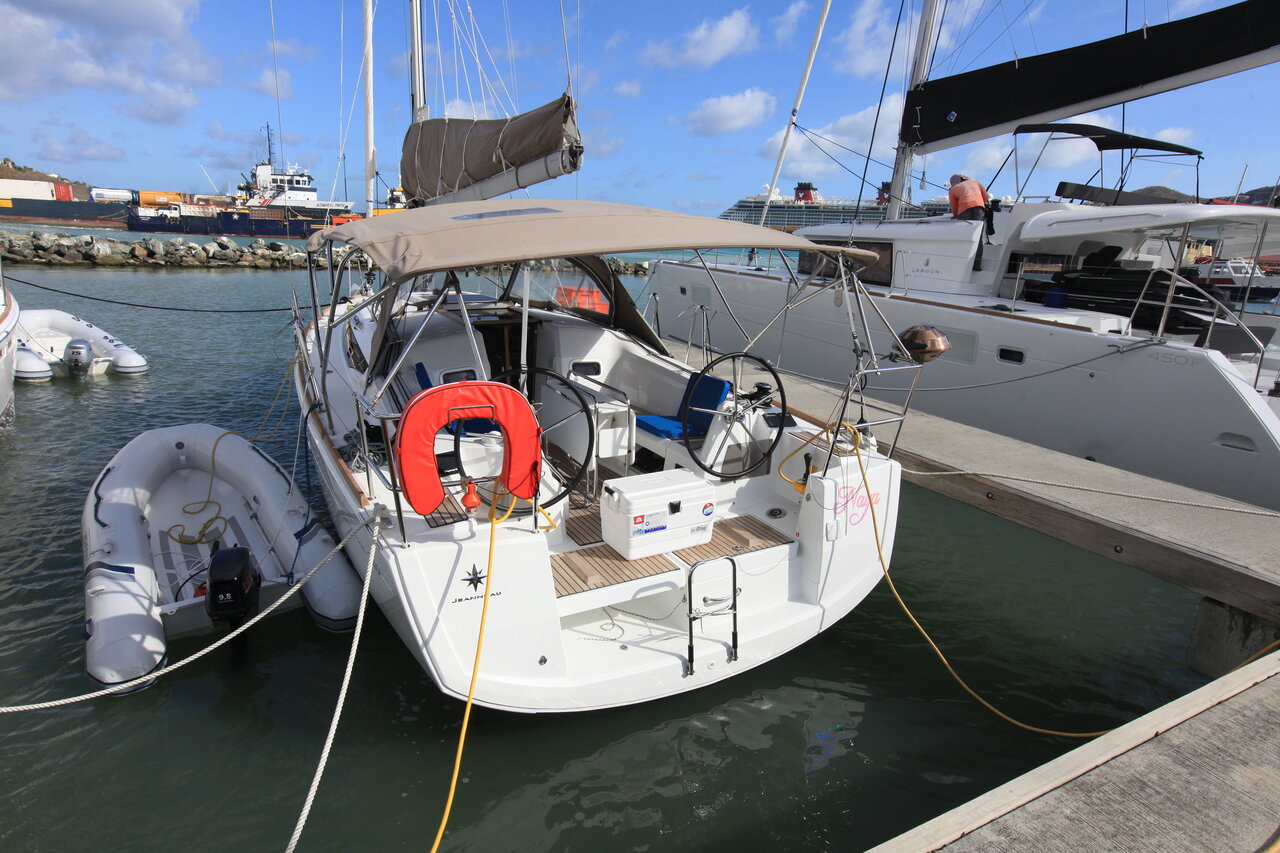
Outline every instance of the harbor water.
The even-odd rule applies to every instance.
[[[522,716],[481,709],[473,714],[459,789],[443,849],[454,851],[861,851],[1074,748],[1080,742],[1014,729],[968,698],[945,672],[882,583],[856,611],[818,638],[776,661],[700,691],[639,706],[580,715]],[[241,642],[204,658],[137,694],[0,717],[0,849],[7,851],[267,851],[284,849],[303,805],[333,711],[352,636],[324,633],[299,609],[264,620]],[[298,410],[282,380],[293,349],[287,313],[221,314],[157,311],[65,296],[10,283],[22,307],[66,310],[102,327],[149,358],[149,374],[17,387],[15,420],[0,436],[0,706],[86,694],[98,687],[84,672],[80,513],[92,481],[119,447],[145,429],[199,420],[263,438],[262,446],[307,484],[297,442]],[[1119,725],[1205,683],[1182,663],[1198,600],[1188,592],[909,485],[904,490],[892,571],[903,596],[967,680],[1007,713],[1040,726],[1085,732]],[[429,850],[447,793],[463,705],[440,695],[375,608],[371,607],[340,729],[299,850]],[[102,299],[199,309],[284,308],[305,276],[285,272],[6,267],[6,275]],[[188,657],[210,640],[197,638],[171,644],[170,660]],[[276,396],[289,412],[267,416]]]

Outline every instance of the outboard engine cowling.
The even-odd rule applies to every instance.
[[[211,556],[205,599],[206,612],[212,621],[227,621],[233,630],[257,613],[262,579],[261,573],[248,548],[237,546],[218,550]]]
[[[82,338],[76,338],[70,340],[65,347],[62,357],[70,376],[86,376],[90,373],[93,363],[94,355],[90,342]]]

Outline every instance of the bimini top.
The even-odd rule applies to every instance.
[[[308,251],[320,251],[326,243],[344,243],[358,247],[395,282],[431,271],[472,267],[517,260],[600,255],[673,249],[680,250],[729,248],[799,250],[838,253],[858,265],[872,264],[878,256],[872,252],[853,248],[821,246],[791,234],[747,224],[621,204],[566,200],[493,199],[484,201],[446,203],[371,217],[315,232],[306,243]]]
[[[1087,124],[1069,123],[1045,123],[1041,124],[1023,124],[1014,129],[1013,134],[1050,133],[1067,134],[1084,138],[1093,142],[1099,151],[1138,149],[1199,156],[1203,154],[1199,150],[1167,141],[1141,137],[1107,128]]]

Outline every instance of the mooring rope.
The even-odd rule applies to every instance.
[[[111,299],[67,291],[37,284],[5,274],[4,280],[21,284],[57,294],[85,299],[91,301],[152,310],[197,313],[228,314],[245,314],[287,312],[292,311],[292,307],[276,308],[238,309],[218,309],[164,306],[145,304]]]
[[[940,660],[947,671],[961,688],[982,706],[1010,724],[1031,732],[1066,738],[1091,739],[1109,733],[1110,729],[1088,732],[1068,732],[1041,727],[1022,722],[999,709],[975,690],[960,676],[944,653],[911,611],[894,584],[884,552],[874,501],[868,500],[868,506],[877,553],[883,574],[891,592],[909,620]],[[863,480],[869,496],[870,488],[866,465],[863,457],[858,434],[854,431],[854,449]]]
[[[298,592],[317,571],[331,561],[360,530],[378,521],[381,517],[381,509],[366,522],[353,528],[351,532],[331,550],[329,554],[278,599],[254,617],[212,644],[190,656],[154,672],[86,694],[50,701],[10,706],[0,706],[0,714],[15,713],[61,707],[109,695],[128,691],[160,678],[209,654],[243,633],[280,607],[286,601]]]
[[[361,599],[347,663],[331,722],[315,773],[293,832],[286,849],[286,853],[293,853],[304,829],[328,761],[344,707],[362,633],[379,539],[376,528],[372,539],[362,587]]]

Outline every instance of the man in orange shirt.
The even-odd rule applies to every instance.
[[[955,174],[950,178],[949,201],[951,210],[955,219],[977,221],[985,223],[987,219],[987,207],[990,197],[984,187],[976,180],[961,174]],[[985,234],[980,234],[973,270],[980,270]]]

